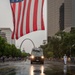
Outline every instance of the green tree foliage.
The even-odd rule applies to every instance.
[[[56,37],[51,37],[49,40],[48,44],[40,46],[42,49],[43,47],[45,57],[49,57],[47,58],[52,57],[59,58],[63,57],[63,56],[66,52],[67,56],[73,55],[71,56],[75,56],[75,28],[72,28],[74,29],[67,33],[68,32],[65,32],[61,31],[55,34]],[[50,53],[51,51],[52,53],[53,54]]]
[[[15,57],[23,57],[21,56],[25,57],[29,54],[27,53],[22,53],[20,49],[17,49],[15,45],[11,44],[13,45],[8,44],[5,40],[5,38],[4,40],[1,36],[0,39],[0,57],[3,56],[10,57],[10,56],[14,58]]]
[[[4,56],[7,56],[8,57],[12,55],[11,49],[11,45],[7,43],[5,45]]]
[[[50,46],[52,46],[52,50],[54,55],[54,57],[60,57],[60,54],[59,49],[60,51],[59,46],[61,41],[60,40],[60,39],[56,37],[52,37],[50,42]]]
[[[11,51],[12,55],[11,53],[12,57],[15,57],[17,53],[15,52],[17,52],[16,49],[15,45],[11,45]]]
[[[21,57],[21,50],[20,49],[16,49],[16,57]]]
[[[3,37],[2,39],[0,35],[0,55],[1,57],[4,53],[5,45],[6,42],[4,38]]]
[[[51,51],[47,52],[47,58],[53,57],[53,52],[49,52]]]
[[[24,52],[22,52],[22,57],[26,57],[28,54]]]
[[[15,45],[11,45],[11,56],[14,57],[21,57],[21,50],[16,48]]]

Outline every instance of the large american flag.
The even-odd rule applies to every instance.
[[[12,35],[12,39],[16,38],[17,39],[18,39],[26,34],[31,33],[29,32],[40,30],[44,30],[45,28],[44,29],[43,15],[43,8],[44,0],[10,0],[11,4],[11,6],[13,17],[14,29]]]

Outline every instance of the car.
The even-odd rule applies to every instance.
[[[41,48],[33,48],[31,52],[31,58],[30,56],[31,62],[32,65],[33,63],[34,62],[41,62],[39,63],[44,64],[44,60],[43,49]]]

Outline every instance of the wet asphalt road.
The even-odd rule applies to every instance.
[[[46,63],[42,65],[43,64],[38,63],[40,64],[34,63],[35,64],[30,64],[30,61],[28,59],[27,61],[15,62],[11,62],[10,65],[13,65],[15,68],[15,74],[9,74],[12,75],[45,75],[44,73],[44,69],[48,66],[47,65]]]
[[[75,64],[69,64],[69,63],[66,65],[63,64],[63,62],[53,61],[45,61],[45,63],[43,65],[39,63],[40,64],[36,63],[32,64],[31,65],[30,60],[26,60],[28,61],[21,61],[9,62],[5,62],[3,65],[5,64],[6,66],[3,67],[8,67],[9,66],[10,67],[12,66],[16,69],[11,73],[6,75],[74,75],[75,75]],[[3,74],[5,75],[7,74]],[[9,65],[7,65],[7,64],[8,64]],[[0,68],[1,68],[1,67],[0,66]],[[46,72],[46,70],[47,70],[47,71]]]

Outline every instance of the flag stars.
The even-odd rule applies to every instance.
[[[24,1],[22,0],[10,0],[11,3],[18,2]]]

